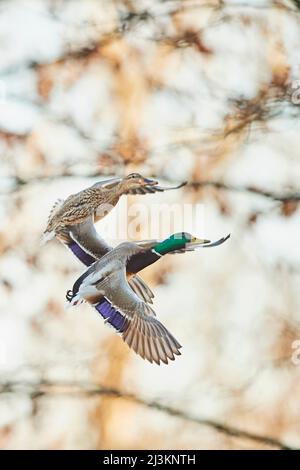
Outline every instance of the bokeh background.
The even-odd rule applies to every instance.
[[[296,340],[300,340],[299,313],[300,218],[299,201],[300,6],[298,1],[244,0],[240,1],[196,0],[3,0],[0,4],[0,416],[0,449],[264,449],[300,446],[300,368]],[[201,204],[204,209],[203,236],[213,239],[232,232],[232,239],[220,248],[165,258],[142,274],[156,292],[155,308],[160,318],[184,346],[182,356],[167,366],[150,365],[134,355],[87,304],[66,312],[64,296],[82,270],[80,263],[56,240],[41,248],[40,238],[53,202],[104,178],[133,171],[157,177],[165,184],[187,180],[189,184],[178,192],[128,199],[129,205],[137,201],[150,207],[159,203]],[[109,238],[101,221],[97,227],[103,238]],[[143,240],[147,227],[142,226],[135,238]]]

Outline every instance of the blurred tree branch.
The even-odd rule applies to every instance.
[[[252,186],[236,186],[220,182],[214,181],[204,181],[202,182],[193,182],[186,185],[196,188],[208,187],[210,186],[219,189],[228,191],[239,192],[244,192],[262,196],[266,198],[281,202],[298,201],[300,200],[300,191],[285,193],[277,193],[272,191],[268,191],[263,189]]]
[[[64,395],[81,397],[86,398],[101,396],[108,396],[112,398],[120,398],[132,401],[137,404],[159,411],[168,415],[182,419],[202,426],[206,426],[226,436],[253,441],[270,447],[274,447],[283,450],[294,450],[293,447],[287,445],[275,438],[261,435],[234,427],[214,420],[198,417],[184,411],[163,404],[157,401],[147,400],[130,393],[127,393],[117,389],[105,387],[97,384],[78,382],[52,382],[44,380],[35,383],[25,382],[7,382],[0,384],[0,394],[20,393],[24,393],[30,396],[33,401],[45,396],[55,396]]]
[[[256,11],[277,9],[288,14],[298,14],[300,7],[300,0],[291,0],[291,6],[279,1],[274,1],[269,5],[251,4],[251,2],[232,3],[222,0],[202,2],[188,1],[179,2],[175,0],[167,2],[171,4],[170,9],[156,14],[150,9],[145,9],[138,11],[125,4],[121,5],[126,8],[120,12],[118,20],[111,30],[103,32],[102,37],[99,37],[100,32],[97,25],[92,25],[87,22],[84,27],[93,28],[98,37],[94,39],[90,39],[84,44],[77,47],[66,47],[62,54],[52,61],[39,61],[31,60],[20,63],[13,64],[6,68],[0,69],[0,77],[4,77],[30,69],[38,71],[42,67],[60,63],[62,64],[70,60],[77,60],[84,59],[99,52],[100,47],[123,36],[127,32],[133,29],[139,23],[143,23],[149,21],[153,21],[162,16],[170,16],[190,10],[199,9],[206,9],[216,12],[226,12],[226,15],[222,18],[225,22],[230,16],[230,11],[237,10],[247,9]],[[206,53],[210,51],[205,46],[199,45],[199,40],[196,36],[195,32],[186,31],[187,37],[183,38],[178,38],[175,33],[173,38],[162,35],[153,39],[157,41],[165,41],[173,44],[174,48],[178,47],[182,47],[182,39],[184,39],[184,47],[197,45],[199,51]],[[56,8],[51,8],[49,12],[49,17],[59,23],[76,28],[75,24],[68,24],[55,12]],[[231,16],[235,19],[237,18],[236,11]],[[172,9],[172,3],[174,3],[174,7]],[[4,2],[3,9],[6,3]],[[215,22],[211,24],[214,26]]]
[[[187,183],[186,188],[191,188],[195,189],[211,187],[220,190],[242,193],[248,193],[264,197],[279,202],[289,202],[300,201],[300,191],[294,191],[283,193],[278,193],[274,191],[270,191],[252,186],[241,186],[233,185],[218,181],[193,181]],[[83,175],[73,174],[67,171],[63,174],[41,177],[36,177],[25,180],[16,176],[14,177],[9,177],[5,178],[10,184],[10,188],[6,191],[1,191],[3,195],[15,192],[23,189],[25,186],[36,183],[45,183],[56,180],[67,178],[93,178],[105,176],[106,177],[114,177],[104,172],[95,171],[94,173],[85,174]],[[173,185],[174,181],[162,177],[162,180]],[[148,175],[155,177],[159,178],[159,175]]]

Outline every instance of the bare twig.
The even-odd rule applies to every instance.
[[[300,191],[294,191],[286,193],[278,193],[273,191],[269,191],[259,188],[252,186],[236,186],[220,182],[214,181],[204,181],[202,182],[192,182],[187,185],[195,188],[208,187],[210,186],[215,188],[224,190],[229,191],[240,192],[244,192],[262,196],[266,198],[281,202],[298,201],[300,200]]]
[[[252,186],[239,186],[217,181],[194,181],[187,183],[186,188],[193,188],[195,189],[211,187],[220,190],[242,193],[247,193],[264,197],[276,201],[281,202],[300,201],[300,191],[292,191],[284,193],[266,190]],[[25,186],[36,183],[45,183],[51,181],[60,180],[66,178],[81,178],[84,176],[65,172],[65,173],[56,175],[37,177],[31,178],[26,180],[18,177],[9,177],[4,179],[10,184],[7,185],[10,189],[1,193],[3,194],[11,193],[21,189]],[[85,174],[84,178],[108,177],[112,176],[105,172],[101,172],[98,170],[93,173]],[[163,180],[173,184],[174,182],[162,178]],[[154,177],[159,178],[159,175],[151,175]]]
[[[66,46],[65,50],[52,61],[41,61],[29,60],[22,62],[13,64],[5,68],[0,69],[0,77],[8,76],[28,70],[36,70],[41,67],[56,63],[63,63],[73,59],[83,59],[97,52],[100,46],[116,39],[129,30],[131,30],[139,23],[149,21],[153,21],[162,16],[168,16],[177,12],[198,9],[209,9],[213,11],[233,11],[232,17],[236,20],[236,10],[253,10],[254,12],[275,10],[279,10],[287,14],[295,15],[299,15],[299,10],[300,0],[291,0],[291,6],[275,1],[268,5],[252,4],[251,2],[231,3],[220,0],[219,3],[211,2],[185,2],[179,3],[175,0],[175,4],[174,8],[170,7],[167,11],[156,13],[150,9],[148,10],[135,11],[128,9],[120,16],[117,22],[110,31],[104,31],[101,37],[99,37],[101,31],[97,31],[97,25],[94,25],[94,29],[98,36],[96,40],[91,40],[87,43],[77,47],[78,48],[71,49]],[[53,12],[49,14],[53,20],[66,24]],[[77,27],[75,24],[70,26]]]
[[[246,439],[260,444],[285,450],[293,450],[292,447],[282,442],[278,439],[267,436],[260,435],[252,432],[243,430],[214,420],[198,417],[184,411],[163,404],[157,401],[146,400],[133,394],[112,388],[104,387],[98,384],[87,383],[83,382],[52,382],[43,380],[38,383],[22,382],[8,382],[0,384],[0,394],[19,393],[26,393],[33,399],[51,395],[54,396],[62,395],[77,396],[86,398],[105,395],[114,398],[120,398],[132,401],[138,404],[193,423],[211,428],[224,435],[241,439]]]

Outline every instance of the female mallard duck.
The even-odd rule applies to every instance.
[[[125,342],[138,354],[143,358],[158,364],[162,361],[167,364],[169,359],[174,360],[176,355],[180,355],[180,345],[162,324],[152,316],[156,315],[146,301],[140,299],[130,288],[128,281],[134,274],[155,262],[167,253],[182,253],[202,247],[213,247],[224,243],[230,235],[212,243],[208,240],[197,239],[186,233],[176,234],[161,242],[152,241],[137,243],[123,243],[105,255],[101,260],[96,262],[75,282],[72,292],[68,292],[67,299],[75,306],[80,300],[84,300],[92,304],[105,320],[109,324],[120,334]]]
[[[65,201],[59,200],[54,206],[50,214],[47,226],[44,232],[44,240],[48,241],[56,236],[63,241],[68,238],[69,227],[85,222],[91,216],[95,223],[107,215],[116,205],[122,195],[135,194],[143,194],[161,192],[182,187],[185,183],[175,187],[167,188],[159,186],[158,182],[144,177],[137,173],[133,173],[123,178],[116,178],[99,182],[90,187],[68,197]]]

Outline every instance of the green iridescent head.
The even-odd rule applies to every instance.
[[[195,243],[200,244],[210,243],[211,240],[199,239],[186,232],[181,232],[172,235],[168,238],[154,247],[155,252],[161,255],[164,255],[173,251],[177,251],[178,250],[183,249],[189,244]]]

